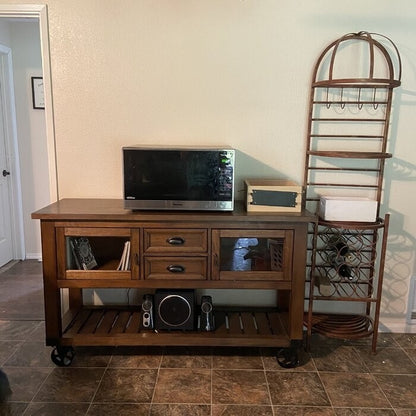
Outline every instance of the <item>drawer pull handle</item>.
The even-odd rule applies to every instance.
[[[185,267],[181,265],[170,265],[166,267],[169,272],[176,273],[181,273],[185,272]]]
[[[185,243],[185,239],[181,237],[171,237],[167,239],[167,243],[173,245],[183,245]]]

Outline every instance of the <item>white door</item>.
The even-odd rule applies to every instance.
[[[8,161],[4,125],[3,98],[3,85],[0,85],[0,267],[13,259],[13,251],[11,219],[10,192],[10,169]]]

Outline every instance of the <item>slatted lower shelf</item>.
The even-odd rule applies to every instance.
[[[290,347],[290,341],[286,328],[286,314],[280,313],[274,309],[250,310],[216,310],[214,314],[215,330],[208,332],[198,330],[192,331],[154,331],[141,328],[141,314],[139,306],[133,309],[117,308],[82,308],[66,328],[61,339],[61,345],[82,345],[86,346],[109,345],[161,345],[228,346]]]

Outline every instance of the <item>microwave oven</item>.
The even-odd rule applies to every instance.
[[[235,150],[228,148],[147,147],[137,146],[135,147],[123,147],[124,208],[135,210],[191,210],[232,211],[234,207],[234,184]]]

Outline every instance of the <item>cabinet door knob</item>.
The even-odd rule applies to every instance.
[[[2,172],[2,175],[5,177],[11,174],[10,173],[10,172],[4,169]]]
[[[171,237],[167,239],[167,243],[173,245],[183,245],[185,243],[185,239],[184,238],[175,236],[176,237]]]
[[[176,273],[181,273],[185,272],[185,267],[181,265],[170,265],[166,267],[169,272]]]

